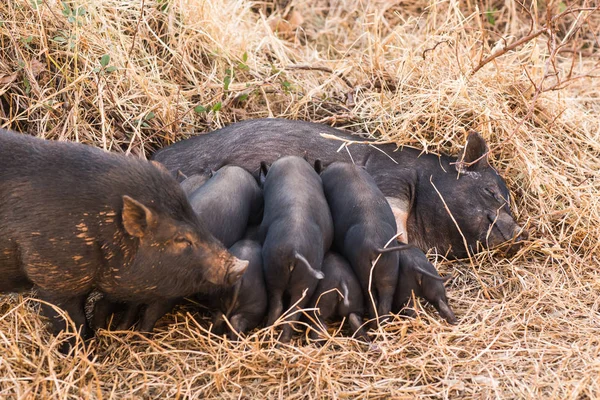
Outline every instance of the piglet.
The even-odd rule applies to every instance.
[[[394,298],[393,311],[398,313],[402,310],[406,315],[415,316],[413,300],[413,295],[423,298],[433,305],[438,311],[441,317],[451,324],[456,324],[457,320],[454,313],[448,303],[444,282],[451,278],[451,276],[444,277],[440,277],[436,269],[428,260],[421,250],[414,248],[403,251],[399,254],[400,270],[398,280],[398,284]]]
[[[211,233],[227,247],[231,247],[236,242],[242,238],[249,224],[259,223],[262,212],[263,204],[262,191],[251,174],[242,168],[228,165],[216,171],[211,178],[188,195],[192,208]]]
[[[308,304],[319,280],[323,278],[321,267],[324,255],[331,245],[333,237],[333,227],[331,215],[324,194],[320,178],[311,165],[301,158],[293,156],[288,156],[275,161],[269,169],[266,164],[261,163],[260,180],[264,188],[264,217],[260,227],[260,236],[264,242],[262,251],[265,275],[269,296],[268,325],[272,325],[283,313],[284,309],[283,294],[289,294],[290,306],[296,304],[301,310]],[[296,322],[300,316],[297,312],[287,318],[290,323],[284,326],[280,340],[284,343],[289,342],[293,333],[291,323]]]
[[[232,287],[210,295],[210,304],[216,311],[213,320],[213,332],[220,335],[228,329],[223,317],[226,316],[234,330],[228,332],[229,339],[233,341],[238,333],[245,333],[257,327],[264,319],[267,309],[267,294],[263,272],[261,248],[260,244],[251,240],[242,240],[235,243],[229,250],[234,255],[240,259],[249,261],[249,266],[240,280]]]
[[[332,214],[335,232],[334,237],[334,246],[350,263],[359,280],[371,318],[384,316],[390,313],[398,278],[398,251],[413,246],[403,245],[384,249],[385,245],[396,236],[396,224],[393,212],[385,197],[365,169],[348,163],[336,162],[326,168],[321,174],[324,192]],[[323,169],[318,160],[314,167],[319,170]],[[373,263],[378,261],[373,269]]]
[[[317,310],[311,315],[315,323],[310,334],[311,339],[317,340],[319,336],[319,324],[325,331],[327,328],[327,321],[334,318],[347,318],[355,337],[365,341],[370,341],[363,327],[364,301],[361,287],[353,271],[347,261],[342,256],[330,250],[325,256],[322,267],[322,271],[325,276],[324,279],[320,280],[310,302],[311,306]]]
[[[207,174],[196,174],[188,176],[185,175],[178,170],[177,178],[180,183],[180,185],[186,195],[189,196],[207,182],[212,176],[212,171]]]
[[[184,180],[179,184],[187,196],[194,212],[210,234],[225,246],[229,247],[242,238],[249,223],[257,223],[260,219],[263,202],[262,193],[256,181],[249,172],[239,167],[231,166],[224,166],[217,171],[206,174],[199,174],[186,177],[180,174],[179,178]],[[159,318],[168,312],[179,302],[181,298],[175,298],[168,301],[157,302],[151,306],[141,302],[111,302],[107,299],[100,300],[95,304],[93,321],[96,329],[107,327],[107,322],[111,314],[118,314],[116,321],[116,330],[125,330],[135,325],[137,330],[144,332],[151,332]],[[215,288],[208,284],[201,291],[210,291]]]

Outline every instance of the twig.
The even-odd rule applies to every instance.
[[[544,26],[544,27],[518,40],[510,45],[505,47],[482,60],[473,70],[470,75],[474,75],[478,71],[485,65],[496,58],[519,46],[520,45],[529,41],[535,38],[550,29]]]
[[[424,61],[426,58],[426,54],[427,52],[435,50],[438,46],[445,43],[449,43],[449,45],[452,45],[452,40],[450,39],[446,39],[436,43],[433,47],[425,49],[422,53],[422,57]]]
[[[125,68],[128,68],[131,55],[135,46],[136,39],[141,21],[143,17],[144,11],[145,0],[142,0],[141,3],[140,16],[137,22],[135,30],[133,34],[132,43],[130,50],[127,57],[126,64]]]
[[[351,88],[354,88],[355,85],[347,78],[343,74],[339,72],[335,72],[331,69],[327,67],[316,66],[302,65],[288,65],[283,69],[294,70],[292,69],[301,70],[309,70],[320,71],[332,74],[341,79],[345,84]]]
[[[508,46],[507,46],[485,58],[472,70],[471,75],[473,75],[485,65],[496,58],[537,37],[546,32],[551,32],[552,28],[551,27],[553,23],[568,14],[576,12],[586,11],[590,11],[594,12],[600,8],[600,4],[596,7],[592,8],[587,7],[583,8],[571,9],[566,10],[559,14],[553,17],[547,16],[547,21],[544,26],[536,31],[529,34],[520,39]]]

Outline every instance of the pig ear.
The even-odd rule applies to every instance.
[[[320,159],[316,159],[314,164],[314,168],[317,173],[318,174],[320,175],[324,170],[325,169],[323,165],[321,160]]]
[[[168,174],[171,174],[169,170],[167,169],[165,165],[159,162],[154,160],[150,160],[150,161],[152,164],[153,165],[160,170]]]
[[[181,172],[181,170],[179,170],[178,169],[176,178],[179,184],[180,183],[184,181],[184,180],[188,178],[186,175]]]
[[[488,147],[484,138],[477,132],[471,131],[468,135],[466,144],[464,149],[459,153],[456,168],[459,172],[474,171],[482,169],[488,166]]]
[[[141,203],[126,195],[123,195],[123,202],[122,219],[125,230],[132,236],[140,238],[146,234],[151,224],[155,218],[153,212]]]
[[[261,187],[263,186],[267,176],[269,168],[268,164],[264,161],[263,160],[260,164],[259,181]]]

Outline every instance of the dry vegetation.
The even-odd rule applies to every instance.
[[[34,0],[0,1],[0,126],[52,139],[72,140],[143,156],[174,141],[239,120],[275,116],[326,122],[434,151],[456,152],[464,141],[466,128],[479,129],[491,144],[494,165],[503,172],[514,195],[514,210],[531,232],[531,241],[510,261],[490,251],[465,261],[438,261],[439,269],[456,274],[449,287],[450,300],[461,322],[449,327],[427,306],[416,320],[399,318],[376,333],[380,351],[371,351],[339,335],[322,348],[301,345],[274,347],[270,330],[261,331],[235,344],[210,335],[206,318],[193,319],[194,306],[185,307],[162,320],[152,341],[130,333],[100,333],[85,351],[83,347],[67,358],[57,352],[59,338],[50,337],[38,312],[38,301],[25,295],[0,296],[0,397],[5,398],[358,398],[411,397],[455,398],[600,398],[600,88],[600,12],[593,1],[518,2],[509,0],[395,1],[328,0],[273,2],[186,0]]]

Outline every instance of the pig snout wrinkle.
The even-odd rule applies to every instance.
[[[236,258],[230,266],[228,270],[227,279],[227,283],[231,285],[235,283],[242,277],[246,270],[250,262],[246,260],[241,260]]]
[[[301,262],[307,267],[307,270],[311,275],[320,280],[324,278],[324,274],[320,271],[313,269],[310,264],[305,257],[300,254],[296,252],[295,251],[294,256],[294,257]]]

